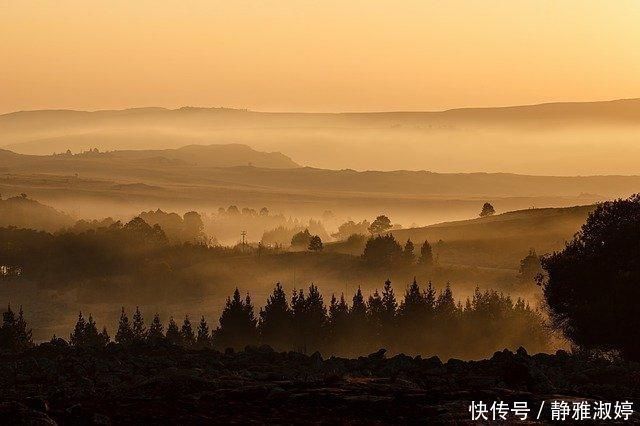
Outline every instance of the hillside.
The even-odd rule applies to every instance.
[[[73,224],[74,220],[66,214],[58,211],[51,207],[42,204],[37,201],[21,196],[8,198],[4,200],[0,199],[0,227],[15,226],[21,228],[34,229],[52,232]]]
[[[585,221],[589,213],[595,209],[595,205],[587,205],[564,208],[551,208],[533,209],[509,212],[493,216],[469,220],[443,223],[420,228],[393,231],[394,236],[402,242],[410,238],[419,247],[424,240],[428,240],[443,263],[487,267],[508,268],[517,269],[520,260],[525,257],[530,249],[534,249],[540,255],[562,249],[564,245],[580,228]]]
[[[235,144],[226,144],[222,145],[189,145],[174,149],[152,150],[126,150],[102,152],[95,152],[90,150],[74,155],[69,154],[55,155],[27,155],[19,154],[6,150],[0,150],[0,166],[9,170],[22,167],[48,167],[52,170],[66,172],[75,166],[81,166],[87,163],[95,164],[100,163],[107,166],[125,163],[133,167],[142,165],[151,166],[163,166],[167,164],[173,164],[185,166],[218,167],[252,166],[266,168],[295,168],[299,166],[288,157],[278,152],[263,152],[257,151],[245,145]]]
[[[390,215],[395,222],[407,226],[413,223],[425,224],[475,217],[484,201],[490,201],[499,212],[527,209],[533,206],[558,207],[589,204],[613,198],[629,196],[640,188],[640,176],[585,176],[569,177],[520,175],[501,173],[436,173],[424,171],[376,171],[334,170],[300,167],[284,156],[259,152],[237,145],[220,146],[191,146],[173,150],[117,151],[104,153],[88,152],[83,154],[44,156],[16,154],[5,150],[0,152],[0,193],[10,196],[25,193],[59,209],[75,212],[84,217],[122,216],[157,208],[174,211],[212,210],[233,204],[259,209],[264,206],[277,211],[298,216],[319,217],[324,210],[331,210],[341,218],[352,217],[359,220],[383,213]],[[218,167],[221,163],[232,165],[241,162],[242,166]],[[258,241],[262,235],[250,237]],[[266,165],[283,167],[269,169]]]
[[[178,109],[150,108],[92,112],[60,110],[26,111],[0,115],[0,146],[24,154],[48,154],[70,150],[77,152],[97,147],[101,150],[153,149],[177,148],[186,145],[237,142],[261,150],[287,152],[297,163],[320,168],[350,168],[360,170],[428,169],[446,172],[459,171],[502,171],[524,174],[576,175],[583,174],[640,173],[636,160],[640,155],[636,137],[640,120],[640,99],[601,102],[561,103],[495,108],[466,108],[435,112],[323,113],[269,113],[221,108],[182,108]],[[576,146],[580,146],[580,155],[576,156]],[[481,152],[472,148],[484,146]]]

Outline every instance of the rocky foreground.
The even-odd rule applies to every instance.
[[[437,357],[424,358],[399,355],[386,358],[383,350],[359,359],[323,358],[318,354],[307,356],[297,353],[276,353],[267,347],[250,348],[238,353],[222,353],[210,350],[191,351],[173,347],[147,348],[124,348],[113,344],[98,352],[44,344],[23,353],[0,355],[0,424],[201,424],[237,422],[302,423],[471,423],[469,405],[472,400],[494,401],[498,400],[539,402],[543,400],[632,400],[637,410],[640,393],[640,364],[587,359],[560,351],[554,355],[541,354],[530,356],[523,350],[498,352],[489,360],[467,362],[453,359],[443,364]]]

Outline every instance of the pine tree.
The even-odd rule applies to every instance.
[[[420,254],[419,263],[426,266],[430,266],[434,264],[434,259],[431,245],[430,244],[427,240],[425,240],[421,247],[420,252]]]
[[[346,345],[348,342],[348,335],[349,307],[345,300],[344,294],[341,295],[339,303],[334,295],[332,295],[328,312],[327,327],[327,336],[332,352],[338,354],[347,354]]]
[[[426,306],[428,316],[434,314],[436,303],[436,292],[433,286],[431,281],[429,280],[427,289],[424,293],[424,299]],[[415,282],[415,277],[414,280]]]
[[[32,338],[32,331],[26,327],[27,325],[21,305],[17,318],[10,305],[9,305],[6,312],[3,313],[3,322],[0,328],[0,348],[5,348],[10,350],[19,351],[23,350],[33,345]]]
[[[79,347],[84,346],[86,340],[85,336],[86,328],[86,321],[83,316],[82,312],[80,310],[78,317],[78,319],[74,328],[74,331],[71,333],[69,343],[73,346]]]
[[[404,260],[407,264],[413,264],[415,261],[414,245],[410,238],[409,238],[405,244],[403,251],[402,256]]]
[[[310,284],[307,297],[305,301],[305,316],[306,320],[303,324],[304,347],[305,353],[312,353],[316,351],[321,350],[324,339],[326,320],[326,308],[324,305],[323,298],[319,291],[318,287],[313,284]]]
[[[134,337],[128,317],[125,312],[124,307],[122,309],[117,332],[116,333],[115,340],[117,343],[126,345],[133,343]]]
[[[456,314],[457,308],[449,283],[448,282],[444,291],[440,293],[437,300],[435,309],[437,314],[444,319],[450,319]]]
[[[342,292],[339,303],[336,298],[333,294],[330,303],[328,321],[332,326],[343,326],[348,321],[349,311],[349,307],[346,302],[344,295]]]
[[[164,340],[164,329],[159,317],[158,313],[156,313],[151,324],[147,333],[147,340],[150,344],[155,345],[159,343]]]
[[[15,349],[16,343],[15,327],[16,321],[15,314],[12,310],[10,305],[8,305],[7,311],[3,313],[3,323],[0,329],[0,348]]]
[[[408,288],[405,294],[404,299],[399,308],[399,315],[405,318],[414,317],[410,320],[417,320],[419,316],[423,315],[426,311],[427,304],[424,296],[420,289],[419,285],[414,277],[412,284]]]
[[[197,331],[196,343],[198,347],[203,348],[210,346],[211,338],[209,328],[204,316],[202,316],[198,326]]]
[[[88,347],[98,348],[102,346],[96,324],[92,317],[91,313],[85,326],[84,337],[85,341],[84,344]]]
[[[177,345],[182,345],[182,336],[174,319],[171,317],[168,324],[166,335],[166,339],[170,344]]]
[[[183,345],[189,347],[195,345],[195,335],[188,315],[186,315],[182,325],[180,335],[181,333],[182,341]]]
[[[214,334],[214,345],[221,349],[231,348],[236,349],[242,349],[248,345],[253,345],[257,343],[257,336],[256,321],[251,300],[248,294],[243,302],[238,288],[236,288],[232,298],[228,298],[224,309],[219,320],[220,325],[216,330]]]
[[[16,324],[17,330],[18,340],[22,347],[28,347],[33,345],[32,338],[32,330],[28,329],[23,310],[22,304],[19,309],[18,319]]]
[[[279,282],[276,286],[272,294],[270,295],[264,308],[259,311],[260,320],[258,327],[261,342],[270,345],[275,349],[281,351],[287,350],[292,348],[291,336],[292,326],[292,313],[287,302],[286,295]]]
[[[384,309],[384,323],[391,323],[395,318],[398,305],[390,280],[386,280],[384,285],[383,292],[382,301]]]
[[[145,341],[147,336],[147,331],[145,326],[143,317],[140,311],[138,306],[136,306],[136,310],[133,317],[133,323],[132,327],[133,335],[133,340],[137,343],[141,343]]]
[[[103,347],[107,345],[110,341],[110,337],[105,326],[103,328],[99,335],[99,341],[101,346]]]
[[[364,320],[366,316],[366,306],[362,292],[359,286],[352,300],[352,306],[350,312],[350,320],[355,321]]]
[[[382,345],[384,321],[385,321],[385,308],[383,300],[376,288],[373,294],[369,296],[367,304],[367,315],[368,329],[372,338],[374,341],[376,347]]]

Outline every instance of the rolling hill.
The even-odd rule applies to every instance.
[[[571,239],[584,223],[589,213],[595,209],[596,205],[587,205],[564,208],[546,208],[515,211],[493,216],[461,221],[447,222],[424,227],[393,231],[394,236],[403,243],[408,239],[414,241],[418,250],[424,240],[428,240],[443,263],[496,268],[517,268],[521,259],[532,249],[541,255],[562,249],[567,241]]]
[[[561,103],[495,108],[466,108],[435,112],[323,113],[269,113],[221,108],[183,108],[172,110],[160,108],[141,108],[116,111],[97,111],[93,112],[61,110],[27,111],[0,115],[0,146],[23,154],[48,154],[70,150],[77,152],[97,147],[101,150],[164,149],[196,144],[243,143],[260,150],[287,152],[297,163],[320,168],[370,170],[430,170],[444,172],[463,172],[484,171],[542,175],[613,174],[639,174],[640,152],[637,137],[640,126],[640,98],[601,102]]]

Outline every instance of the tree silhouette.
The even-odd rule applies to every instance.
[[[170,318],[167,329],[166,336],[166,341],[174,345],[182,345],[182,335],[173,317]]]
[[[197,329],[196,345],[201,348],[209,347],[211,344],[211,338],[210,334],[209,327],[204,316],[202,316]]]
[[[434,264],[434,260],[432,250],[432,248],[430,244],[427,240],[425,240],[421,247],[420,252],[420,254],[419,263],[423,265],[430,266]]]
[[[359,286],[352,300],[352,306],[349,312],[348,321],[349,327],[348,338],[353,339],[351,345],[353,353],[365,353],[368,346],[368,340],[366,337],[370,334],[367,328],[367,307],[362,293]]]
[[[545,300],[549,308],[552,324],[564,332],[573,343],[588,349],[617,350],[629,359],[640,360],[640,317],[638,313],[638,301],[640,297],[640,209],[640,193],[629,198],[601,204],[591,213],[579,232],[562,251],[542,258],[542,265],[549,275],[543,287]]]
[[[164,328],[157,312],[154,317],[147,333],[147,340],[150,344],[154,345],[158,344],[164,340]]]
[[[380,215],[373,221],[369,227],[369,232],[373,235],[384,233],[392,228],[391,220],[385,215]]]
[[[15,351],[20,351],[32,346],[31,334],[31,330],[27,329],[27,326],[23,316],[22,307],[20,307],[19,313],[17,318],[10,305],[9,305],[6,312],[3,313],[3,323],[1,328],[0,326],[0,348],[4,348]]]
[[[530,249],[529,253],[526,257],[521,260],[519,270],[519,278],[524,281],[535,281],[538,277],[538,276],[544,272],[542,268],[540,259],[534,249]]]
[[[188,315],[186,315],[184,320],[180,331],[182,343],[184,346],[189,347],[193,346],[195,343],[195,335]]]
[[[403,252],[401,247],[391,234],[382,236],[378,235],[371,238],[366,243],[362,257],[366,263],[374,267],[385,266],[391,266],[397,263],[401,257]]]
[[[137,343],[141,343],[146,341],[147,335],[147,331],[144,322],[143,317],[138,307],[136,305],[136,310],[133,316],[133,323],[132,327],[133,337],[133,341]]]
[[[341,294],[340,301],[336,299],[335,295],[332,295],[328,311],[327,328],[327,337],[331,343],[331,349],[333,353],[344,353],[344,349],[348,342],[349,312],[349,307],[346,302],[344,294]]]
[[[75,325],[74,330],[70,336],[69,343],[73,346],[79,347],[84,345],[85,343],[86,320],[84,318],[82,312],[79,312],[78,319]]]
[[[414,245],[410,238],[409,238],[405,244],[403,251],[402,256],[404,260],[407,264],[413,264],[415,261]]]
[[[369,296],[367,303],[367,314],[368,328],[374,340],[379,342],[383,342],[383,333],[385,322],[385,308],[383,300],[376,288],[373,294]]]
[[[266,304],[259,314],[260,320],[258,327],[261,342],[269,345],[278,350],[292,349],[291,332],[292,334],[292,313],[289,307],[285,293],[280,283],[276,283],[273,293],[269,297]]]
[[[128,318],[123,307],[122,309],[117,332],[116,331],[115,342],[122,344],[131,344],[134,340],[134,335]]]
[[[310,243],[312,237],[308,229],[306,229],[297,233],[292,237],[291,242],[291,247],[300,247],[305,248],[309,247]]]
[[[315,236],[312,236],[309,242],[308,249],[315,252],[322,251],[323,249],[323,244],[321,238],[317,235],[313,235]]]
[[[110,337],[106,328],[106,326],[104,326],[98,337],[100,344],[101,347],[103,347],[110,343]]]
[[[304,353],[313,353],[320,348],[324,340],[326,317],[326,309],[323,302],[323,298],[318,289],[313,283],[309,288],[306,298],[302,290],[293,295],[291,304],[293,313],[294,332],[296,349]]]
[[[495,210],[491,203],[485,202],[479,215],[481,217],[483,217],[490,216],[495,214]]]
[[[257,341],[257,336],[256,321],[251,300],[248,294],[243,301],[238,288],[236,288],[232,298],[228,298],[224,309],[219,320],[220,325],[216,330],[214,334],[214,345],[219,348],[224,349],[229,348],[238,349],[242,349],[247,345],[255,344]]]

